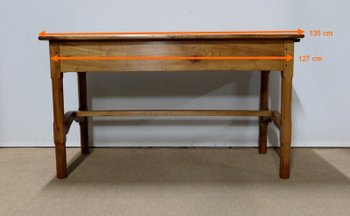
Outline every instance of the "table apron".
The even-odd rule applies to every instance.
[[[169,56],[202,57],[214,57],[234,56],[247,57],[252,56],[256,57],[269,56],[284,56],[284,40],[221,40],[217,41],[203,40],[163,41],[59,41],[58,56],[62,57],[93,56],[107,57],[114,56]],[[281,59],[273,60],[236,60],[196,60],[191,59],[187,60],[59,60],[61,72],[108,72],[131,71],[226,71],[236,71],[245,70],[249,71],[260,70],[282,70],[285,60]]]

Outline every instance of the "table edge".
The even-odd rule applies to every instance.
[[[123,40],[222,40],[227,39],[225,40],[240,39],[244,40],[247,39],[292,39],[297,43],[301,38],[305,38],[303,34],[297,35],[299,34],[105,34],[103,35],[47,35],[38,37],[39,40],[59,41],[70,40],[79,41],[92,40],[103,41],[110,40],[114,41]]]

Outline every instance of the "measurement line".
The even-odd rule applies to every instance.
[[[192,31],[188,32],[77,32],[55,33],[49,33],[45,31],[40,32],[39,35],[40,37],[53,36],[59,36],[90,35],[135,35],[156,34],[162,34],[160,35],[167,34],[195,34],[199,35],[203,34],[207,35],[228,34],[247,34],[245,35],[254,34],[291,34],[302,35],[305,31],[301,29],[296,29],[298,30],[263,30],[241,31],[216,31],[218,32],[212,31],[202,31],[196,32]]]
[[[96,61],[101,60],[285,60],[289,61],[293,59],[293,56],[289,55],[285,56],[200,56],[202,57],[194,56],[60,56],[56,55],[51,58],[54,61],[63,61],[88,60],[92,60]]]

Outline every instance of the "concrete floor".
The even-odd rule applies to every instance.
[[[261,215],[268,216],[277,215],[281,216],[294,215],[350,215],[350,148],[335,149],[293,148],[291,180],[282,180],[278,178],[278,155],[274,149],[269,149],[268,155],[259,155],[256,148],[96,148],[86,157],[81,157],[78,148],[68,148],[68,157],[71,173],[67,179],[58,181],[55,177],[54,150],[50,148],[0,148],[0,216],[15,215],[52,215],[94,215],[182,215]]]

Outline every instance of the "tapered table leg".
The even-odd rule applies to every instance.
[[[86,111],[87,109],[87,86],[86,73],[84,72],[79,72],[77,73],[78,79],[78,85],[79,105],[79,111]],[[88,128],[88,119],[89,118],[85,117],[79,122],[80,128],[81,150],[82,154],[88,154],[89,152],[89,147]]]
[[[261,76],[260,95],[260,110],[269,110],[269,99],[268,101],[269,96],[268,89],[269,75],[270,71],[261,71]],[[262,154],[266,154],[267,150],[267,141],[268,123],[267,119],[263,117],[259,117],[259,153]]]

